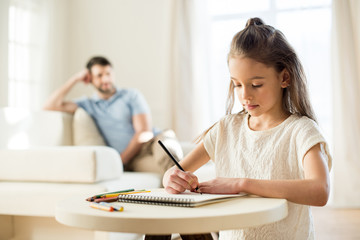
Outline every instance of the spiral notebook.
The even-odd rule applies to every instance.
[[[204,205],[218,202],[232,199],[244,196],[245,194],[241,193],[237,194],[203,194],[187,191],[183,193],[179,194],[171,194],[166,192],[165,189],[155,189],[148,192],[134,194],[122,195],[118,195],[118,202],[123,202],[145,204],[161,205],[183,207],[196,207]]]

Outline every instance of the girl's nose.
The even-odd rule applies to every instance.
[[[243,87],[242,92],[242,98],[246,100],[251,100],[252,98],[251,90],[249,88],[245,87]]]

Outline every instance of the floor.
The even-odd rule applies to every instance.
[[[360,240],[360,209],[336,209],[328,207],[323,207],[321,208],[317,207],[313,207],[312,210],[314,221],[316,235],[315,240]],[[179,236],[174,236],[172,239],[180,240]]]
[[[314,220],[316,236],[315,240],[360,240],[360,209],[336,209],[328,207],[319,208],[314,207],[312,209]]]
[[[314,219],[315,230],[316,234],[315,239],[318,240],[360,240],[360,209],[337,209],[329,207],[312,207],[312,211]],[[178,234],[173,234],[172,240],[181,240]],[[214,240],[217,239],[216,235],[213,235]]]

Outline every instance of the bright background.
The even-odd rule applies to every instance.
[[[175,128],[171,114],[174,107],[172,97],[177,90],[173,83],[172,64],[173,23],[175,11],[173,1],[163,0],[31,0],[2,0],[1,5],[1,36],[0,49],[1,53],[0,64],[1,69],[0,87],[1,91],[0,106],[25,107],[35,109],[40,109],[46,98],[73,74],[82,69],[89,58],[95,55],[104,55],[112,61],[115,69],[117,84],[122,87],[136,87],[145,95],[152,111],[154,125],[160,128]],[[253,1],[237,0],[201,1],[193,11],[205,15],[200,31],[193,32],[193,38],[198,34],[206,37],[203,45],[202,68],[206,73],[199,83],[205,86],[195,93],[202,100],[203,118],[192,117],[192,122],[199,121],[198,133],[219,119],[224,113],[229,76],[226,62],[226,58],[232,36],[244,27],[248,18],[257,16],[262,18],[266,23],[274,26],[282,31],[294,47],[303,63],[308,79],[312,101],[321,126],[327,138],[331,143],[331,99],[330,58],[331,0],[286,1],[282,0],[259,0]],[[92,94],[93,88],[78,84],[69,94],[68,98]],[[181,135],[184,140],[194,139],[194,134]],[[184,101],[184,108],[191,107]],[[182,95],[183,100],[188,96]]]

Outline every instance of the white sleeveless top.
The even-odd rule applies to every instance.
[[[328,161],[328,165],[330,170],[332,161],[329,151],[328,146],[317,125],[314,121],[306,117],[300,117],[295,115],[291,115],[279,125],[271,129],[260,131],[254,131],[249,128],[248,123],[249,115],[240,113],[225,116],[208,132],[204,138],[204,145],[207,152],[215,164],[216,172],[217,177],[245,178],[262,179],[304,179],[304,172],[302,162],[304,155],[315,145],[321,142],[321,149]],[[314,239],[314,233],[313,222],[310,207],[289,202],[288,205],[288,216],[284,219],[274,223],[252,228],[238,230],[220,231],[220,240],[261,239],[297,239],[301,240],[308,239]]]

